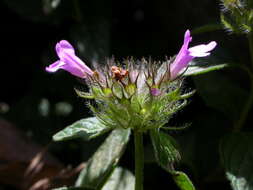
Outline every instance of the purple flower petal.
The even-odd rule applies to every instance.
[[[56,44],[55,49],[57,53],[57,54],[59,57],[60,59],[62,56],[62,52],[65,51],[63,52],[68,52],[70,54],[75,54],[74,48],[73,47],[69,42],[65,40],[62,40]]]
[[[189,62],[193,59],[193,58],[194,57],[189,55],[188,46],[193,37],[190,36],[190,32],[188,29],[185,33],[184,38],[184,42],[179,52],[176,57],[175,61],[170,65],[171,78],[174,79],[181,70],[186,67]]]
[[[184,37],[184,46],[185,44],[188,48],[189,42],[191,42],[192,38],[190,35],[190,31],[188,30],[186,30]]]
[[[191,47],[193,48],[188,48],[189,43],[191,42],[192,38],[190,35],[190,31],[188,29],[185,33],[184,38],[184,42],[182,46],[173,63],[169,66],[170,68],[171,79],[175,79],[182,70],[183,69],[187,66],[190,61],[196,57],[204,57],[210,55],[210,51],[214,49],[216,47],[217,43],[213,41],[207,44],[208,45],[202,44],[197,46]]]
[[[93,72],[80,58],[75,55],[75,52],[73,47],[69,42],[65,40],[61,40],[58,44],[57,42],[55,49],[60,60],[59,60],[52,64],[48,67],[46,67],[46,71],[51,72],[55,72],[60,69],[63,69],[78,77],[82,78],[86,78],[87,74],[92,76]]]
[[[59,61],[57,61],[55,62],[47,67],[46,66],[46,71],[49,72],[55,72],[60,69],[62,68],[62,66],[66,63]]]
[[[213,41],[208,44],[207,45],[203,44],[199,45],[189,48],[190,55],[196,57],[202,57],[210,55],[210,53],[209,52],[215,48],[217,44],[215,41]]]

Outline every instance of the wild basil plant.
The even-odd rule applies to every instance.
[[[194,91],[184,94],[182,92],[182,84],[185,76],[204,73],[216,69],[222,68],[224,66],[214,66],[202,68],[197,65],[190,65],[191,61],[197,57],[204,57],[209,56],[211,51],[216,47],[216,42],[213,41],[207,44],[203,44],[192,47],[188,47],[192,39],[189,29],[184,34],[184,42],[178,54],[173,58],[160,62],[145,59],[137,60],[133,58],[127,58],[121,64],[113,59],[108,59],[107,63],[103,65],[98,65],[93,68],[88,67],[81,59],[76,56],[73,46],[65,40],[63,40],[56,44],[56,50],[59,60],[47,67],[46,71],[51,72],[55,72],[61,69],[65,70],[75,76],[84,80],[89,88],[89,92],[84,92],[76,89],[77,94],[81,97],[87,99],[88,106],[93,113],[94,117],[82,119],[69,126],[58,133],[53,138],[57,141],[65,140],[80,137],[85,140],[89,140],[111,130],[112,131],[105,141],[88,162],[87,165],[81,173],[76,183],[76,187],[82,187],[90,189],[112,189],[112,185],[109,179],[115,179],[115,173],[122,173],[124,169],[117,167],[119,159],[129,139],[130,133],[133,133],[135,144],[135,180],[131,173],[127,171],[128,183],[121,182],[117,189],[128,189],[143,190],[143,184],[144,153],[143,146],[143,134],[149,134],[152,142],[156,158],[160,166],[172,174],[176,183],[181,187],[186,185],[194,190],[194,187],[189,179],[183,172],[179,172],[174,169],[173,164],[180,160],[180,155],[173,138],[163,131],[163,129],[174,129],[166,125],[173,114],[182,109],[187,103],[187,99],[192,95]]]

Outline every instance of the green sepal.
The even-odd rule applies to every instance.
[[[68,126],[64,129],[54,135],[53,138],[54,141],[62,141],[77,138],[81,138],[85,140],[89,140],[103,134],[108,131],[112,129],[111,127],[107,126],[102,123],[95,117],[92,117],[88,118],[82,119]]]
[[[82,98],[89,99],[94,99],[94,96],[92,94],[85,92],[79,90],[75,88],[76,89],[74,89],[77,95]]]
[[[104,93],[102,89],[100,87],[96,86],[92,86],[91,88],[92,94],[93,95],[95,99],[104,99]]]
[[[194,95],[196,92],[196,90],[193,90],[193,91],[186,93],[182,95],[181,94],[179,99],[181,100],[182,99],[187,99]]]
[[[172,101],[170,102],[178,100],[180,96],[180,88],[176,88],[175,90],[171,91],[170,92],[166,94],[165,98],[167,99],[165,100]]]
[[[109,136],[108,136],[104,142],[97,150],[88,162],[86,166],[81,172],[76,182],[76,187],[84,187],[96,189],[100,189],[106,182],[112,173],[124,151],[129,139],[130,133],[130,129],[122,129],[118,128],[118,129],[113,130]]]

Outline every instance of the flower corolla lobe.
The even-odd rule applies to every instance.
[[[214,41],[211,42],[207,44],[203,44],[188,48],[189,44],[192,40],[192,38],[188,29],[185,33],[184,38],[184,42],[181,48],[174,61],[171,65],[169,65],[170,68],[171,78],[174,79],[178,76],[181,71],[188,66],[189,62],[193,60],[196,57],[202,57],[209,56],[211,51],[216,47],[217,43]]]
[[[75,55],[75,51],[73,47],[69,42],[65,40],[62,40],[56,44],[55,49],[57,54],[59,58],[59,60],[50,65],[51,66],[46,67],[46,71],[51,72],[55,72],[61,69],[65,70],[71,73],[71,74],[80,78],[86,78],[88,74],[89,75],[91,75],[94,73],[93,72],[80,58]]]

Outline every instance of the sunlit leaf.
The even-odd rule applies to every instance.
[[[103,186],[113,170],[116,166],[124,150],[129,139],[130,131],[129,129],[116,129],[111,132],[111,133],[107,138],[103,144],[101,145],[88,162],[86,167],[84,168],[80,174],[76,183],[77,188],[78,187],[80,186],[90,188],[99,188]]]
[[[53,136],[53,140],[56,141],[60,141],[72,139],[77,138],[81,138],[85,140],[89,140],[103,134],[111,129],[110,127],[106,126],[99,121],[96,117],[92,117],[88,118],[82,119],[76,122],[57,133]]]
[[[253,134],[251,133],[234,133],[226,136],[221,140],[220,147],[220,154],[221,160],[225,168],[227,178],[230,182],[233,190],[252,190],[253,188],[253,148],[252,150],[253,144]]]

